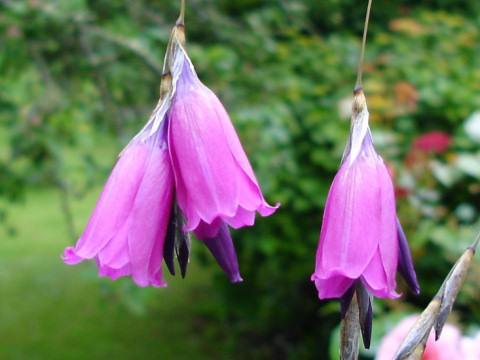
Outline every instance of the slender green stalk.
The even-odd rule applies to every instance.
[[[367,8],[367,12],[366,15],[363,35],[362,42],[361,52],[357,71],[357,78],[354,93],[362,88],[362,79],[363,65],[364,55],[366,44],[366,40],[370,15],[372,0],[369,0]]]

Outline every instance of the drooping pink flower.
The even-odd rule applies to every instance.
[[[397,297],[395,277],[398,258],[398,249],[395,202],[392,183],[386,167],[383,161],[374,149],[370,134],[366,134],[356,159],[352,159],[350,154],[346,157],[332,184],[327,200],[317,256],[317,265],[314,277],[321,298],[340,297],[352,284],[356,279],[360,279],[373,295],[380,297]]]
[[[175,274],[174,257],[177,256],[183,277],[189,260],[190,248],[189,230],[204,242],[232,283],[242,281],[239,271],[234,246],[227,225],[237,228],[253,225],[256,210],[263,216],[271,215],[278,206],[272,207],[265,202],[257,181],[227,113],[214,93],[201,83],[184,48],[183,10],[172,33],[165,58],[164,72],[161,85],[161,98],[148,123],[123,151],[107,183],[85,230],[75,246],[67,248],[62,257],[67,264],[75,264],[86,259],[96,259],[100,275],[116,278],[129,275],[140,286],[165,286],[162,276],[162,257],[171,273]]]
[[[399,294],[395,291],[396,285],[395,275],[398,268],[415,293],[419,290],[408,247],[403,231],[397,219],[393,185],[386,165],[374,148],[368,124],[368,113],[363,92],[359,92],[355,97],[350,140],[341,166],[332,183],[327,199],[317,253],[315,271],[312,277],[321,299],[341,297],[359,280],[370,293],[377,297],[397,298]]]
[[[228,115],[220,101],[213,92],[201,83],[188,57],[182,48],[178,55],[178,63],[175,67],[181,69],[176,85],[176,92],[173,99],[168,121],[168,141],[175,177],[177,201],[187,220],[187,230],[192,231],[201,239],[215,237],[223,221],[234,228],[253,225],[256,210],[263,216],[271,215],[276,209],[265,202],[256,178]]]
[[[84,232],[74,247],[68,247],[63,254],[63,260],[68,264],[75,264],[86,259],[96,259],[100,276],[108,276],[113,279],[128,275],[140,286],[165,286],[162,276],[162,263],[165,234],[172,204],[173,186],[173,176],[165,140],[158,134],[152,137],[144,139],[139,138],[131,142],[122,153],[107,182]]]
[[[462,343],[467,338],[462,338],[459,329],[452,325],[446,324],[442,331],[441,337],[436,342],[433,332],[429,335],[426,345],[425,351],[421,359],[424,360],[433,360],[472,359],[480,359],[479,357],[469,358],[464,351]],[[418,317],[417,315],[412,315],[407,317],[400,322],[382,339],[375,358],[377,360],[391,360],[402,342],[407,335],[410,329],[415,323]],[[465,348],[470,349],[469,344],[465,344]]]

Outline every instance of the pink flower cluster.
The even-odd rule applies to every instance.
[[[462,336],[460,330],[456,327],[447,323],[443,329],[441,336],[438,341],[435,341],[433,331],[429,336],[424,354],[423,353],[422,360],[480,360],[480,332],[474,338]],[[382,340],[375,359],[378,360],[391,360],[398,348],[409,331],[416,321],[419,316],[413,315],[404,319],[391,330]]]

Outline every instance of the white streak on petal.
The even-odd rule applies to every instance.
[[[369,113],[366,107],[357,114],[352,115],[352,126],[350,136],[349,150],[349,154],[345,154],[350,158],[349,163],[350,167],[352,165],[358,156],[361,150],[362,144],[365,138],[366,134],[370,132],[368,123],[369,117]]]

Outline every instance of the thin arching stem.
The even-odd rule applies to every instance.
[[[185,0],[181,0],[181,4],[180,15],[177,21],[177,25],[184,25],[185,6]]]
[[[370,13],[371,8],[372,0],[369,0],[367,8],[367,12],[366,15],[363,35],[362,42],[361,52],[357,71],[357,79],[354,91],[355,92],[361,89],[362,87],[362,78],[363,64],[365,48],[366,44],[366,40],[368,28]]]

